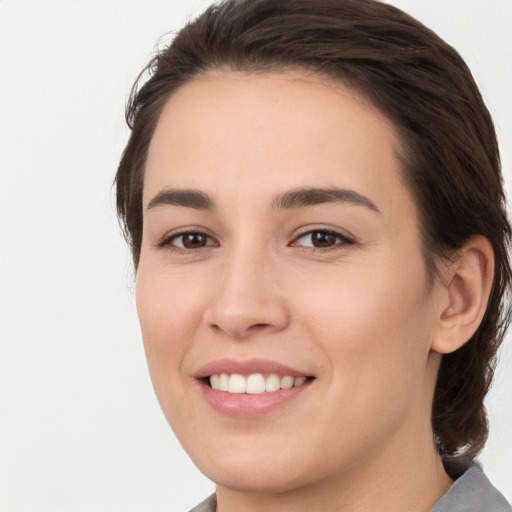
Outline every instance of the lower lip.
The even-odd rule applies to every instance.
[[[215,390],[203,382],[201,384],[203,395],[208,403],[217,411],[228,416],[243,418],[248,418],[261,416],[273,411],[292,401],[296,400],[311,385],[312,381],[308,381],[300,386],[276,391],[257,394],[242,393],[238,394]]]

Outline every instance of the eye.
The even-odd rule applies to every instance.
[[[354,243],[354,241],[348,237],[337,232],[329,230],[313,230],[299,236],[293,243],[292,245],[317,249],[327,249],[345,245],[349,245]]]
[[[171,248],[175,248],[185,250],[189,250],[200,249],[207,246],[212,246],[216,245],[215,241],[210,237],[204,233],[200,232],[191,232],[193,231],[171,235],[158,244],[160,247],[169,246]]]

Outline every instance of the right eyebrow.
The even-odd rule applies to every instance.
[[[210,196],[200,191],[192,189],[164,189],[151,199],[145,210],[150,210],[162,206],[179,206],[202,210],[211,210],[215,208],[215,202]]]

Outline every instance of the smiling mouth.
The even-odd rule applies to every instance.
[[[285,390],[302,386],[307,382],[313,379],[312,377],[301,376],[295,377],[287,375],[279,375],[274,373],[266,375],[260,373],[256,373],[248,375],[220,373],[211,375],[205,379],[207,384],[214,390],[221,391],[233,394],[250,394],[254,395],[266,393],[272,393],[281,390]]]

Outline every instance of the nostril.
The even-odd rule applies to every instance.
[[[250,325],[246,331],[248,335],[250,333],[264,332],[268,332],[272,331],[272,324],[266,323],[255,323],[257,324]]]

